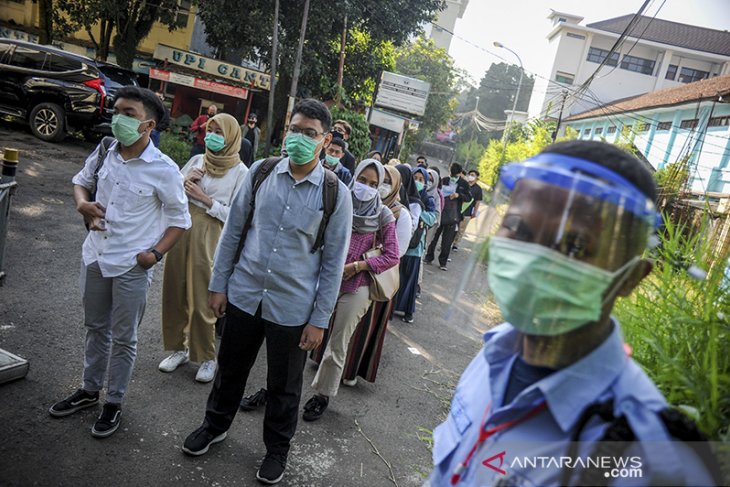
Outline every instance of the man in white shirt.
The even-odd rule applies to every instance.
[[[108,371],[106,403],[91,432],[93,437],[102,438],[110,436],[118,429],[121,418],[121,403],[130,380],[136,356],[138,326],[143,316],[153,267],[191,225],[191,221],[181,173],[175,163],[156,148],[150,141],[150,133],[164,116],[164,107],[151,90],[135,87],[124,87],[117,92],[111,128],[115,138],[99,169],[99,146],[87,159],[83,169],[73,178],[76,206],[89,226],[90,231],[82,247],[83,264],[82,281],[86,333],[83,380],[82,387],[69,397],[53,405],[48,412],[54,417],[65,417],[81,409],[97,404]]]

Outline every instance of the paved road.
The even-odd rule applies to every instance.
[[[78,387],[82,365],[83,323],[79,288],[80,248],[86,234],[79,215],[74,211],[70,178],[79,170],[92,145],[71,139],[56,145],[36,140],[22,127],[0,122],[0,147],[20,148],[19,189],[12,203],[5,268],[8,275],[0,293],[0,347],[28,359],[32,365],[26,379],[0,386],[0,486],[65,485],[256,485],[254,474],[264,450],[262,439],[262,412],[239,413],[227,439],[201,458],[188,458],[179,451],[185,436],[200,424],[210,386],[194,382],[196,367],[190,364],[169,375],[158,372],[157,365],[166,355],[161,346],[160,317],[161,268],[157,270],[140,334],[138,357],[129,393],[125,399],[123,425],[113,437],[103,440],[92,439],[89,430],[100,409],[95,407],[64,419],[51,419],[46,411],[50,405]],[[394,486],[386,461],[392,465],[392,475],[399,486],[419,486],[430,469],[429,432],[444,418],[457,377],[480,347],[480,334],[490,326],[485,319],[475,327],[459,317],[444,318],[470,254],[466,248],[454,256],[448,273],[427,265],[425,284],[414,324],[394,321],[389,329],[377,383],[342,389],[323,418],[315,423],[299,422],[283,486]],[[263,385],[266,379],[262,356],[251,373],[247,393]],[[304,401],[312,394],[309,386],[315,370],[309,363],[305,371]],[[476,295],[468,294],[465,309],[479,308]]]

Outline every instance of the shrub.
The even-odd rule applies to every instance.
[[[179,167],[183,167],[189,161],[192,144],[167,131],[161,133],[159,150],[168,156],[177,163]]]
[[[357,161],[361,160],[369,150],[371,145],[370,136],[370,130],[365,116],[357,112],[333,106],[330,109],[333,121],[340,119],[347,121],[352,126],[352,132],[348,141],[349,150],[354,156]]]

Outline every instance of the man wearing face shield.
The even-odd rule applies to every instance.
[[[454,393],[449,417],[434,430],[433,471],[426,485],[715,485],[699,458],[670,433],[666,400],[639,366],[626,353],[619,324],[610,314],[617,296],[627,296],[652,269],[651,262],[642,258],[657,220],[655,207],[656,189],[652,176],[635,157],[611,145],[599,142],[571,141],[552,145],[532,159],[504,166],[485,222],[483,252],[474,252],[474,268],[486,258],[489,290],[507,321],[484,334],[485,346],[464,372]],[[614,471],[616,457],[636,470],[632,478],[622,478],[620,468]],[[588,464],[578,462],[578,458],[594,458],[599,446],[608,463]],[[476,283],[466,278],[461,289],[472,289]],[[607,443],[605,438],[620,439],[626,443]],[[549,459],[534,464],[534,457]]]

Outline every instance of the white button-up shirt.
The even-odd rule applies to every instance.
[[[205,210],[211,217],[216,218],[225,223],[229,213],[232,202],[243,183],[246,175],[249,170],[243,163],[239,164],[229,169],[223,177],[214,177],[206,172],[203,176],[200,182],[201,190],[213,200],[213,205],[209,208],[201,202],[190,198],[191,203]],[[204,170],[204,154],[193,156],[181,170],[184,177],[186,177],[195,169]]]
[[[87,266],[97,261],[104,277],[114,277],[124,274],[135,266],[137,254],[151,248],[159,242],[168,227],[190,228],[191,224],[187,197],[184,191],[182,175],[174,162],[150,143],[139,157],[124,161],[117,149],[116,141],[110,148],[98,176],[96,199],[106,210],[106,231],[90,231],[82,247],[83,262]],[[72,180],[74,184],[92,190],[99,146],[87,159],[83,168]]]

